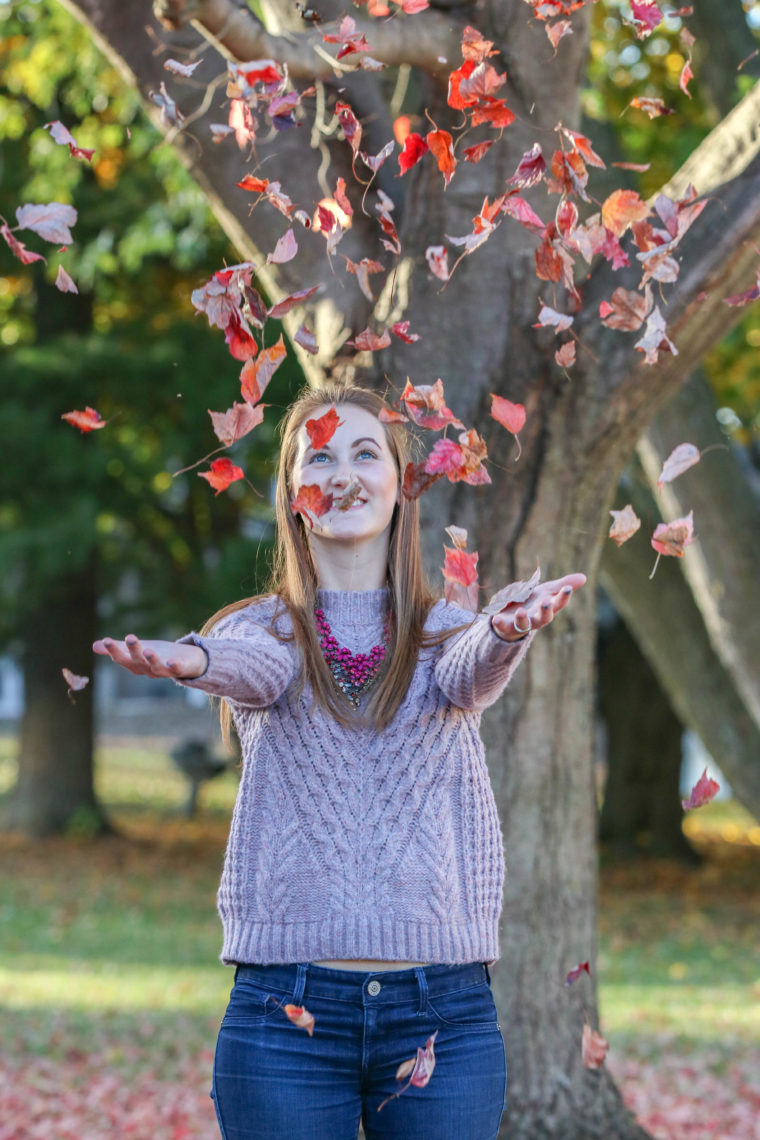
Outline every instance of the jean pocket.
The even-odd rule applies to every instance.
[[[223,1021],[223,1025],[238,1024],[258,1024],[274,1017],[289,1000],[291,995],[271,991],[245,978],[237,978],[233,987]]]
[[[491,990],[487,983],[484,982],[476,986],[461,990],[439,993],[428,998],[428,1009],[443,1026],[462,1029],[487,1031],[499,1028],[497,1011]]]

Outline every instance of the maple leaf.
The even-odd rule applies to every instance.
[[[82,432],[85,433],[105,427],[108,421],[103,420],[99,413],[94,408],[87,406],[84,411],[76,410],[62,414],[61,418],[76,427]]]
[[[497,129],[502,129],[510,126],[515,119],[515,114],[506,104],[504,100],[488,96],[482,99],[474,109],[472,115],[472,125],[476,126],[485,123]]]
[[[272,306],[268,311],[267,316],[273,319],[279,319],[314,294],[322,286],[319,285],[303,289],[289,295],[281,301]]]
[[[568,20],[558,20],[550,24],[545,24],[545,30],[547,35],[555,50],[555,55],[557,50],[558,44],[565,35],[573,34],[572,23]]]
[[[334,406],[332,406],[321,417],[307,420],[305,426],[313,450],[319,450],[327,444],[334,434],[336,430],[342,423]]]
[[[22,242],[17,239],[6,223],[3,223],[0,227],[0,234],[16,257],[25,264],[30,264],[38,260],[45,261],[44,256],[29,250]]]
[[[386,329],[379,335],[368,329],[365,329],[353,339],[347,341],[347,344],[357,349],[357,351],[375,351],[388,347],[391,343],[390,332]]]
[[[582,1058],[584,1067],[592,1069],[600,1069],[604,1061],[609,1048],[609,1043],[599,1033],[595,1031],[587,1023],[583,1025],[582,1046]]]
[[[471,485],[491,484],[491,480],[487,470],[482,465],[483,460],[487,457],[487,450],[485,442],[474,428],[459,434],[458,441],[463,453],[463,465],[454,472],[447,474],[451,482],[463,481]]]
[[[652,307],[652,297],[649,288],[643,294],[618,287],[614,292],[609,302],[603,302],[604,308],[603,313],[600,306],[600,315],[606,327],[623,331],[634,331],[640,328]]]
[[[224,413],[207,411],[211,418],[214,432],[220,442],[226,446],[230,446],[248,433],[262,422],[265,405],[258,404],[255,407],[246,402],[240,403],[234,402],[232,407]]]
[[[391,1100],[401,1095],[411,1085],[422,1088],[427,1085],[433,1073],[435,1065],[434,1043],[438,1033],[437,1029],[427,1040],[424,1048],[418,1047],[416,1057],[411,1058],[400,1065],[396,1073],[396,1080],[404,1080],[408,1075],[409,1081],[400,1091],[386,1098],[378,1107],[378,1111]]]
[[[453,152],[453,142],[451,134],[444,130],[433,130],[426,135],[426,143],[437,162],[439,168],[444,178],[444,189],[448,186],[453,175],[457,162]]]
[[[514,183],[520,188],[527,189],[535,185],[543,179],[546,171],[546,164],[540,144],[536,142],[530,150],[524,153],[514,174],[507,180],[507,184]]]
[[[569,152],[556,149],[552,157],[551,168],[555,180],[550,183],[551,191],[567,194],[575,194],[584,201],[589,201],[585,188],[588,181],[588,171],[585,163],[579,152],[574,149]]]
[[[574,340],[570,340],[562,344],[554,353],[555,362],[562,368],[569,368],[576,362],[576,344]]]
[[[420,334],[414,333],[408,333],[410,322],[407,320],[402,322],[398,322],[393,325],[391,330],[399,339],[408,344],[416,342],[420,339]]]
[[[297,1026],[305,1029],[310,1037],[313,1036],[314,1026],[314,1017],[304,1007],[295,1005],[291,1003],[286,1003],[283,1007],[283,1009],[289,1019]]]
[[[294,335],[293,340],[312,355],[316,355],[319,351],[314,334],[309,330],[305,324],[302,324]]]
[[[324,515],[333,507],[333,494],[324,494],[319,486],[315,484],[304,484],[299,489],[298,493],[291,501],[290,505],[292,513],[299,513],[309,522],[309,526],[313,529],[313,521],[311,516],[318,518]]]
[[[708,803],[712,800],[720,789],[719,782],[707,776],[707,768],[705,768],[699,779],[692,789],[688,798],[682,800],[682,806],[684,811],[692,810]]]
[[[613,522],[608,533],[608,537],[614,540],[619,547],[630,538],[639,530],[641,523],[632,506],[629,504],[620,510],[611,510],[610,513],[613,518]]]
[[[460,97],[464,100],[466,105],[478,102],[491,96],[504,85],[506,78],[506,73],[499,74],[493,66],[482,61],[469,69],[467,74],[463,75],[458,86]]]
[[[413,386],[408,378],[400,399],[404,402],[409,416],[417,426],[434,430],[439,430],[449,425],[462,429],[464,426],[445,404],[443,381],[438,378],[434,385],[423,385]]]
[[[602,204],[601,215],[603,225],[616,236],[620,237],[630,225],[649,216],[651,211],[647,203],[643,201],[638,193],[631,190],[619,189],[614,191]]]
[[[479,587],[477,567],[478,557],[477,552],[468,553],[460,547],[451,548],[444,546],[444,565],[442,569],[444,580],[444,595],[447,602],[455,604],[474,613],[477,612],[478,592]]]
[[[427,141],[418,133],[410,132],[406,137],[403,143],[403,149],[398,158],[401,175],[405,174],[410,168],[414,166],[429,149]]]
[[[490,56],[497,54],[495,50],[493,41],[486,41],[477,29],[468,25],[463,32],[461,46],[462,54],[464,59],[478,64]]]
[[[693,533],[693,510],[688,515],[668,523],[662,523],[657,526],[651,539],[651,545],[660,554],[669,556],[684,557],[685,547],[695,541]]]
[[[55,202],[44,204],[26,204],[16,209],[16,216],[19,228],[31,230],[47,241],[60,245],[70,245],[73,240],[69,227],[77,222],[77,212],[74,207]]]
[[[438,474],[450,476],[455,476],[463,465],[464,459],[462,448],[455,442],[448,438],[437,440],[425,463],[425,472],[429,474]]]
[[[244,471],[238,466],[234,465],[229,458],[225,457],[212,461],[210,471],[197,473],[203,478],[215,489],[215,497],[228,488],[231,483],[244,478]]]
[[[75,283],[63,266],[59,264],[55,282],[55,286],[62,292],[68,292],[78,294],[79,291]]]
[[[409,418],[401,412],[394,409],[384,407],[379,410],[378,418],[381,422],[386,423],[409,422]]]
[[[349,258],[345,256],[347,272],[356,276],[360,288],[365,297],[371,301],[375,300],[369,281],[369,275],[385,271],[385,267],[378,261],[364,257],[358,264],[354,262]]]
[[[402,494],[411,501],[417,498],[443,475],[439,474],[432,474],[426,471],[424,462],[418,463],[409,462],[406,466],[402,483]]]
[[[575,966],[567,973],[565,984],[568,986],[572,985],[581,975],[584,972],[591,976],[590,965],[588,961],[584,961]]]
[[[556,129],[565,137],[570,141],[572,146],[581,156],[586,164],[605,169],[606,165],[599,155],[594,151],[588,138],[584,135],[571,129],[566,127],[560,123]]]
[[[515,192],[511,192],[504,200],[501,208],[503,212],[513,217],[528,230],[535,233],[544,234],[546,230],[546,226],[538,216],[527,201]]]
[[[464,149],[463,153],[465,161],[472,163],[478,163],[485,155],[494,144],[495,140],[491,139],[471,146]]]
[[[488,605],[484,607],[483,614],[492,615],[506,610],[509,606],[516,607],[526,604],[531,598],[540,582],[540,571],[538,567],[529,580],[521,580],[511,583],[494,594],[489,601]]]
[[[258,351],[258,346],[238,310],[233,313],[229,324],[225,329],[225,339],[231,355],[238,361],[244,362],[255,356]]]
[[[444,281],[448,281],[450,276],[448,261],[448,253],[444,246],[429,246],[426,250],[426,259],[430,270],[433,275]]]
[[[61,670],[63,677],[68,687],[68,694],[70,698],[72,691],[80,691],[84,689],[89,682],[90,678],[86,676],[76,674],[64,666]]]
[[[660,351],[668,351],[674,355],[678,355],[678,351],[667,335],[665,319],[657,306],[655,306],[649,316],[644,334],[635,344],[635,348],[645,354],[645,364],[657,364]]]
[[[663,14],[655,0],[630,0],[633,17],[633,25],[638,38],[646,38],[663,20]]]
[[[240,375],[241,393],[245,401],[252,404],[257,403],[262,397],[274,373],[283,361],[286,355],[286,349],[281,334],[275,345],[262,350],[256,358],[252,358],[244,364]]]
[[[87,149],[79,147],[75,139],[70,132],[60,120],[45,123],[43,128],[49,130],[52,139],[60,145],[68,145],[71,155],[85,160],[91,163],[95,150],[93,149]]]
[[[673,450],[665,461],[657,481],[658,490],[660,490],[663,484],[671,481],[700,461],[701,454],[698,448],[690,443],[682,443]]]
[[[526,408],[521,404],[512,403],[507,399],[491,393],[492,404],[490,411],[491,416],[511,433],[517,435],[525,425],[526,419]]]

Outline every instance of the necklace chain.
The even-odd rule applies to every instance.
[[[346,648],[339,645],[332,632],[323,610],[315,607],[314,613],[316,626],[324,659],[331,673],[335,685],[354,708],[358,707],[361,698],[376,680],[385,657],[388,638],[388,620],[384,623],[382,644],[374,645],[368,654],[361,653],[353,654]]]

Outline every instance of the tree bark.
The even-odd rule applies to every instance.
[[[63,832],[92,836],[110,829],[104,812],[95,795],[93,777],[93,679],[84,690],[67,695],[67,685],[60,672],[64,666],[79,675],[91,675],[92,643],[96,636],[96,610],[95,566],[91,562],[79,572],[63,575],[44,608],[33,615],[27,622],[23,663],[25,699],[20,738],[18,781],[3,803],[0,824],[4,830],[20,831],[35,838]]]

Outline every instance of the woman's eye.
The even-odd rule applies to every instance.
[[[375,454],[372,450],[368,449],[364,449],[358,453],[358,457],[368,457],[372,459],[376,458]]]
[[[327,459],[329,458],[325,452],[319,452],[314,454],[311,458],[310,462],[313,463],[321,459]]]

